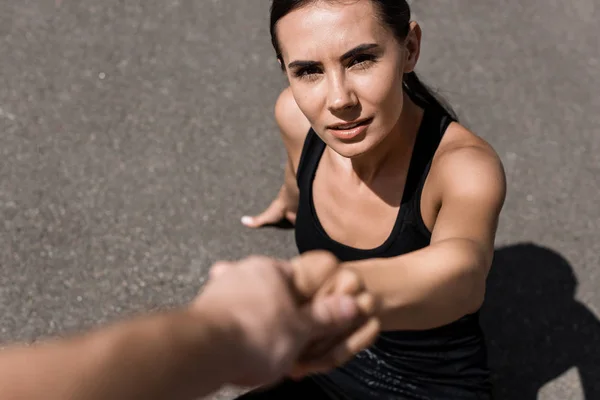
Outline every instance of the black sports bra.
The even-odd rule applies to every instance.
[[[360,353],[347,364],[326,375],[319,375],[313,378],[330,392],[342,398],[363,399],[397,398],[416,399],[459,398],[457,390],[478,393],[487,392],[490,388],[484,339],[476,312],[444,327],[423,331],[401,331],[383,332],[372,347]],[[326,145],[312,129],[307,133],[297,173],[297,181],[300,193],[295,229],[296,242],[300,253],[316,249],[328,250],[344,261],[397,256],[429,246],[431,235],[421,216],[420,203],[422,190],[431,165],[431,161],[446,130],[452,121],[450,117],[426,107],[413,150],[400,209],[391,233],[385,242],[376,248],[366,250],[349,247],[330,238],[320,224],[313,204],[312,185],[320,160]]]

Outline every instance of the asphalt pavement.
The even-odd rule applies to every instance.
[[[217,259],[235,259],[255,252],[282,257],[295,255],[293,232],[274,229],[251,231],[240,226],[239,217],[265,208],[281,184],[284,153],[272,116],[273,103],[285,83],[269,44],[267,0],[6,1],[0,2],[0,342],[29,341],[89,328],[130,314],[181,304],[191,299],[204,282],[208,266]],[[455,106],[463,123],[490,142],[502,157],[507,172],[509,191],[498,234],[496,257],[482,318],[500,400],[600,399],[600,207],[600,42],[598,32],[600,5],[594,0],[531,0],[519,2],[456,0],[414,0],[413,12],[423,29],[423,50],[417,71]],[[229,391],[213,398],[230,398]]]

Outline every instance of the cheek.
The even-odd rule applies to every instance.
[[[362,81],[359,86],[361,103],[366,107],[365,111],[378,114],[381,122],[387,125],[389,123],[395,123],[401,112],[403,103],[402,74],[395,72],[396,68],[387,68],[387,70],[382,69],[371,74]]]
[[[323,98],[322,89],[317,85],[310,85],[296,84],[292,83],[290,86],[293,96],[299,108],[312,125],[314,127],[323,110]]]

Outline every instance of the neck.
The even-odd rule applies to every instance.
[[[402,113],[394,127],[384,139],[369,151],[351,159],[350,161],[352,168],[358,179],[368,184],[372,182],[376,177],[386,173],[388,171],[395,175],[401,170],[407,169],[409,165],[409,161],[420,124],[423,111],[405,94]]]

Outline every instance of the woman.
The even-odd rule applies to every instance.
[[[285,172],[285,182],[274,202],[259,216],[242,218],[243,224],[254,228],[286,218],[295,224],[296,243],[301,253],[319,248],[333,252],[349,268],[357,272],[370,292],[381,301],[380,318],[383,332],[373,346],[334,371],[250,393],[241,398],[408,399],[489,399],[490,387],[484,340],[478,321],[478,311],[484,299],[486,277],[491,264],[498,218],[505,198],[505,176],[499,158],[486,142],[457,123],[452,112],[438,101],[419,80],[414,71],[420,52],[421,31],[418,24],[410,21],[410,8],[404,0],[273,0],[271,14],[271,35],[278,59],[289,80],[289,87],[280,95],[274,111],[289,158]]]

